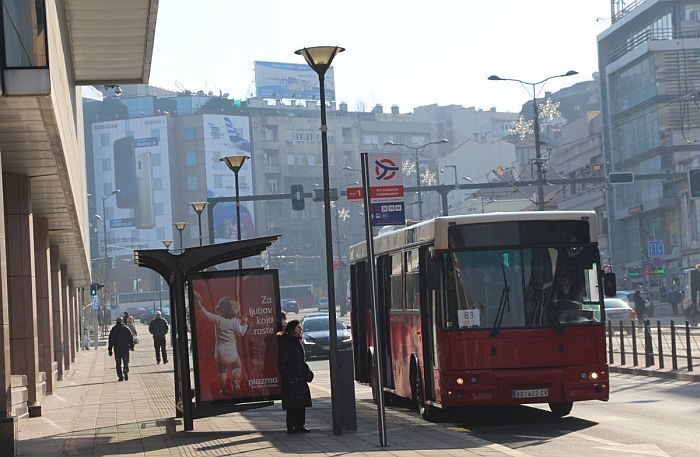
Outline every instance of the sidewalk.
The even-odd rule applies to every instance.
[[[477,456],[524,456],[528,454],[476,438],[464,431],[453,431],[440,424],[425,422],[416,414],[403,410],[387,409],[387,432],[390,448],[378,448],[376,407],[372,403],[368,387],[357,386],[357,409],[358,431],[333,435],[330,420],[330,390],[327,372],[320,373],[311,385],[314,407],[307,410],[307,425],[313,433],[291,436],[286,433],[284,413],[279,405],[260,409],[195,420],[193,432],[183,432],[181,420],[174,417],[172,364],[156,366],[149,338],[143,338],[132,356],[130,381],[117,383],[112,358],[108,357],[106,347],[77,353],[73,368],[58,385],[54,395],[46,397],[42,403],[42,417],[19,419],[19,456],[77,455],[82,456],[193,456],[247,454],[257,456],[290,455],[370,455],[425,456],[430,455]]]

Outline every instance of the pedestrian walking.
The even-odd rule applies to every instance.
[[[128,316],[127,320],[126,321],[126,326],[128,327],[132,334],[134,339],[134,344],[138,344],[137,330],[136,330],[133,316]]]
[[[168,363],[166,348],[166,340],[165,338],[169,330],[168,323],[161,315],[161,311],[156,311],[154,319],[149,323],[149,333],[153,335],[155,353],[157,364],[160,364],[162,358],[163,363]]]
[[[633,297],[633,301],[635,305],[635,308],[638,320],[638,321],[642,327],[644,325],[645,317],[645,305],[646,301],[644,299],[641,294],[642,290],[641,285],[637,285],[634,292]]]
[[[128,380],[129,366],[129,351],[134,349],[133,337],[129,329],[125,326],[121,317],[117,317],[115,326],[110,331],[108,341],[108,350],[110,357],[114,354],[116,365],[116,370],[119,381]]]
[[[310,390],[307,383],[312,381],[313,374],[305,360],[305,354],[301,339],[302,328],[298,320],[292,320],[287,325],[283,335],[279,337],[279,371],[282,384],[282,406],[286,411],[286,425],[288,434],[301,433],[307,433],[311,430],[305,429],[305,408],[312,406]]]
[[[84,350],[88,350],[89,348],[90,342],[90,338],[88,334],[88,330],[84,328],[82,340],[82,345]]]

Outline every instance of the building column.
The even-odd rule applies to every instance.
[[[62,342],[64,373],[70,370],[71,361],[70,352],[70,341],[71,335],[69,321],[70,321],[69,304],[69,286],[67,276],[67,265],[60,265],[61,277],[61,292],[62,320],[61,322],[63,335]]]
[[[27,401],[30,417],[41,415],[37,385],[39,377],[38,341],[34,254],[34,228],[31,201],[30,179],[25,176],[6,174],[3,178],[5,209],[8,289],[10,316],[10,341],[12,354],[11,367],[13,374],[26,376],[28,397]]]
[[[69,311],[70,339],[69,341],[71,362],[75,362],[76,348],[76,333],[77,328],[76,323],[76,301],[77,303],[76,294],[76,290],[73,286],[73,280],[68,280],[69,287],[68,291],[69,295]]]
[[[63,328],[62,295],[61,290],[62,278],[60,264],[60,251],[58,246],[50,246],[51,289],[53,340],[54,357],[53,359],[56,364],[57,380],[62,380],[64,371],[63,348]]]
[[[51,283],[48,219],[36,217],[34,221],[34,248],[36,279],[37,320],[39,344],[39,370],[45,373],[46,385],[46,394],[53,393],[54,383],[54,352],[52,298],[51,294],[52,290]]]
[[[8,296],[6,241],[5,221],[4,217],[0,217],[0,455],[7,456],[14,456],[16,452],[16,444],[18,437],[18,425],[17,418],[12,416],[11,381],[11,356],[10,333],[9,301]],[[0,173],[0,215],[4,215],[3,175]],[[0,163],[0,171],[2,167]]]

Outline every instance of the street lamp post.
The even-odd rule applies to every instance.
[[[162,314],[162,277],[158,276],[159,280],[158,282],[159,292],[159,309]],[[169,249],[173,241],[174,240],[163,240],[161,241],[168,252],[170,250]]]
[[[225,163],[230,170],[234,172],[235,180],[235,192],[236,214],[237,240],[241,241],[240,205],[239,184],[239,177],[238,179],[239,172],[245,161],[248,157],[244,155],[237,155],[233,156],[229,156],[219,159]],[[238,259],[239,266],[239,270],[242,269],[242,259]]]
[[[537,101],[537,94],[536,89],[538,85],[542,84],[551,79],[576,75],[579,72],[571,70],[564,74],[551,76],[544,79],[538,82],[532,83],[523,81],[518,79],[508,78],[502,78],[496,75],[489,76],[487,80],[498,81],[512,81],[531,86],[532,89],[533,103],[535,147],[537,175],[538,210],[545,211],[544,190],[544,178],[543,174],[544,164],[541,156],[540,139],[539,116]]]
[[[206,202],[194,202],[190,203],[190,204],[196,213],[198,217],[199,241],[199,246],[203,246],[202,233],[202,223],[201,216],[208,203]]]
[[[121,191],[117,188],[110,193],[102,197],[101,196],[102,204],[102,214],[104,243],[104,260],[105,264],[104,279],[104,301],[103,305],[106,309],[108,295],[109,281],[109,270],[110,268],[108,252],[108,238],[105,203],[106,199],[120,192]],[[103,318],[103,323],[106,324],[106,312]]]
[[[178,231],[179,233],[179,240],[180,252],[183,252],[184,250],[182,233],[188,224],[187,222],[177,222],[173,224]]]
[[[307,63],[318,75],[320,87],[320,106],[322,150],[323,188],[326,264],[328,306],[330,337],[330,358],[329,362],[331,382],[331,397],[333,432],[337,434],[342,434],[342,422],[338,408],[339,394],[338,390],[337,343],[335,297],[331,216],[329,172],[326,114],[325,85],[325,74],[337,54],[344,51],[344,48],[335,46],[323,46],[298,49],[295,53],[304,57]]]
[[[423,220],[422,209],[422,194],[420,190],[421,183],[420,174],[419,159],[426,147],[430,145],[448,143],[448,139],[440,139],[440,140],[429,142],[419,146],[411,146],[401,143],[396,143],[392,141],[388,141],[383,144],[386,146],[398,146],[413,150],[415,154],[416,180],[416,184],[419,189],[417,192],[417,200],[419,212],[419,219]]]

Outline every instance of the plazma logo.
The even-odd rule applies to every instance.
[[[375,160],[375,176],[377,180],[390,180],[395,177],[399,169],[395,162],[389,159],[385,158],[380,160]]]

